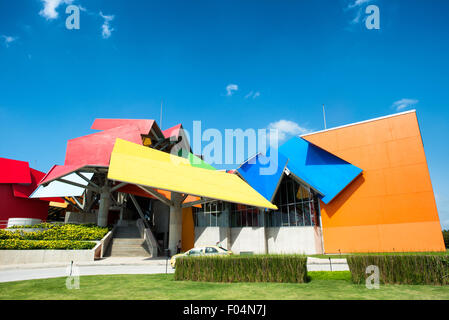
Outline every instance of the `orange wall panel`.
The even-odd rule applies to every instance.
[[[363,173],[327,205],[321,202],[321,209],[325,253],[351,252],[414,251],[445,251],[438,214],[417,118],[414,111],[316,133],[304,136],[306,140],[363,169]]]

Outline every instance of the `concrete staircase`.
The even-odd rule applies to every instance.
[[[141,236],[139,230],[135,224],[136,223],[128,223],[128,226],[122,226],[116,227],[115,233],[113,238],[112,243],[110,250],[110,256],[115,257],[151,257],[144,239]]]

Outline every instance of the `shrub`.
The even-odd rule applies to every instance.
[[[300,255],[254,255],[250,256],[223,256],[181,257],[176,260],[175,280],[186,280],[216,282],[281,282],[302,283],[307,281],[307,257]]]
[[[447,249],[449,249],[449,230],[444,230],[443,233],[444,242]]]
[[[109,230],[108,228],[104,228],[93,225],[58,224],[51,224],[45,223],[43,224],[35,225],[34,228],[45,228],[45,230],[33,232],[24,232],[19,229],[21,228],[13,228],[9,230],[0,230],[0,239],[9,239],[32,240],[71,240],[78,241],[101,240]]]
[[[351,272],[351,278],[353,282],[358,284],[365,283],[367,277],[366,268],[371,265],[379,266],[380,283],[387,284],[420,284],[445,285],[449,285],[449,256],[445,255],[373,255],[361,256],[356,255],[346,258]]]
[[[0,250],[33,250],[42,249],[65,250],[78,250],[91,249],[97,244],[93,242],[81,241],[59,240],[54,240],[50,241],[46,240],[28,240],[10,239],[5,240],[0,240]]]
[[[23,238],[22,233],[13,231],[6,230],[4,229],[0,229],[0,240],[13,239],[21,239]]]
[[[60,222],[52,223],[47,223],[43,222],[45,223],[41,223],[33,225],[14,225],[7,228],[10,229],[20,229],[25,228],[29,229],[38,228],[50,228],[62,225],[64,223]]]

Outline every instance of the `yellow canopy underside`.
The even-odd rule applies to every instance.
[[[117,138],[111,157],[108,175],[108,179],[160,189],[219,200],[263,208],[276,209],[278,208],[267,200],[250,186],[236,175],[223,172],[193,167],[187,159],[120,139]]]

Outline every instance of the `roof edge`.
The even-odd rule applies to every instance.
[[[376,121],[398,116],[411,113],[416,113],[416,109],[412,109],[414,110],[410,110],[402,112],[380,117],[362,121],[354,123],[344,125],[331,128],[317,131],[300,135],[299,137],[304,137],[316,134],[334,130],[352,126]]]

